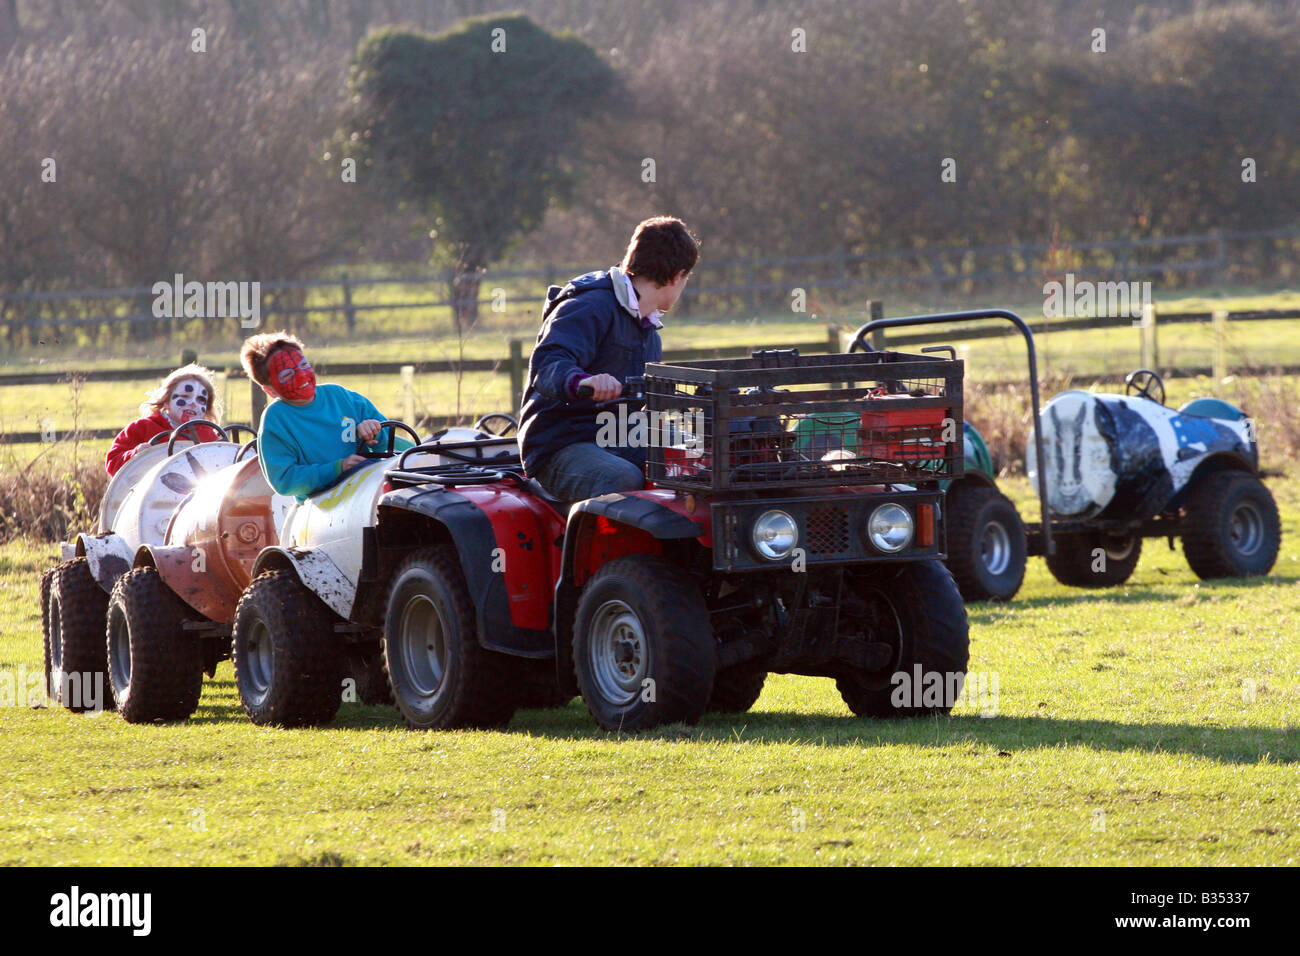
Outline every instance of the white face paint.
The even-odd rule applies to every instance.
[[[190,420],[206,418],[209,405],[209,395],[205,385],[194,379],[182,379],[174,385],[168,400],[166,414],[174,427]]]

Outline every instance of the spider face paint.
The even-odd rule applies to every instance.
[[[209,394],[207,388],[200,382],[194,379],[182,379],[174,385],[168,400],[166,415],[174,427],[188,421],[206,418],[209,406]]]
[[[281,397],[295,401],[311,401],[314,397],[316,386],[316,378],[311,365],[300,350],[287,348],[277,351],[270,360],[269,367],[271,388]]]

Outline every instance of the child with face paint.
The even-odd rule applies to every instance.
[[[264,412],[258,436],[258,454],[264,476],[275,491],[301,500],[336,481],[346,470],[369,460],[357,453],[361,444],[387,448],[388,430],[379,428],[384,417],[366,397],[336,384],[318,384],[300,340],[284,331],[250,336],[241,352],[241,361],[249,376],[274,400]],[[397,449],[410,447],[411,443],[399,436],[394,444]]]
[[[188,421],[195,420],[217,421],[219,413],[211,372],[203,366],[191,364],[172,371],[149,395],[146,401],[140,406],[141,418],[131,423],[118,434],[106,456],[106,470],[111,477],[156,435],[170,431]],[[188,440],[213,441],[219,438],[218,433],[205,425],[186,431],[183,438]]]

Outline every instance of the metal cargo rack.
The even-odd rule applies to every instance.
[[[750,491],[798,487],[937,482],[963,474],[962,415],[963,361],[891,351],[800,356],[796,350],[765,350],[746,358],[646,364],[644,381],[648,429],[647,476],[658,486],[688,491]]]

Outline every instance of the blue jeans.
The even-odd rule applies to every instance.
[[[640,490],[645,486],[642,467],[592,442],[571,444],[552,454],[544,463],[536,477],[542,486],[552,495],[566,501],[576,501],[622,491]]]

